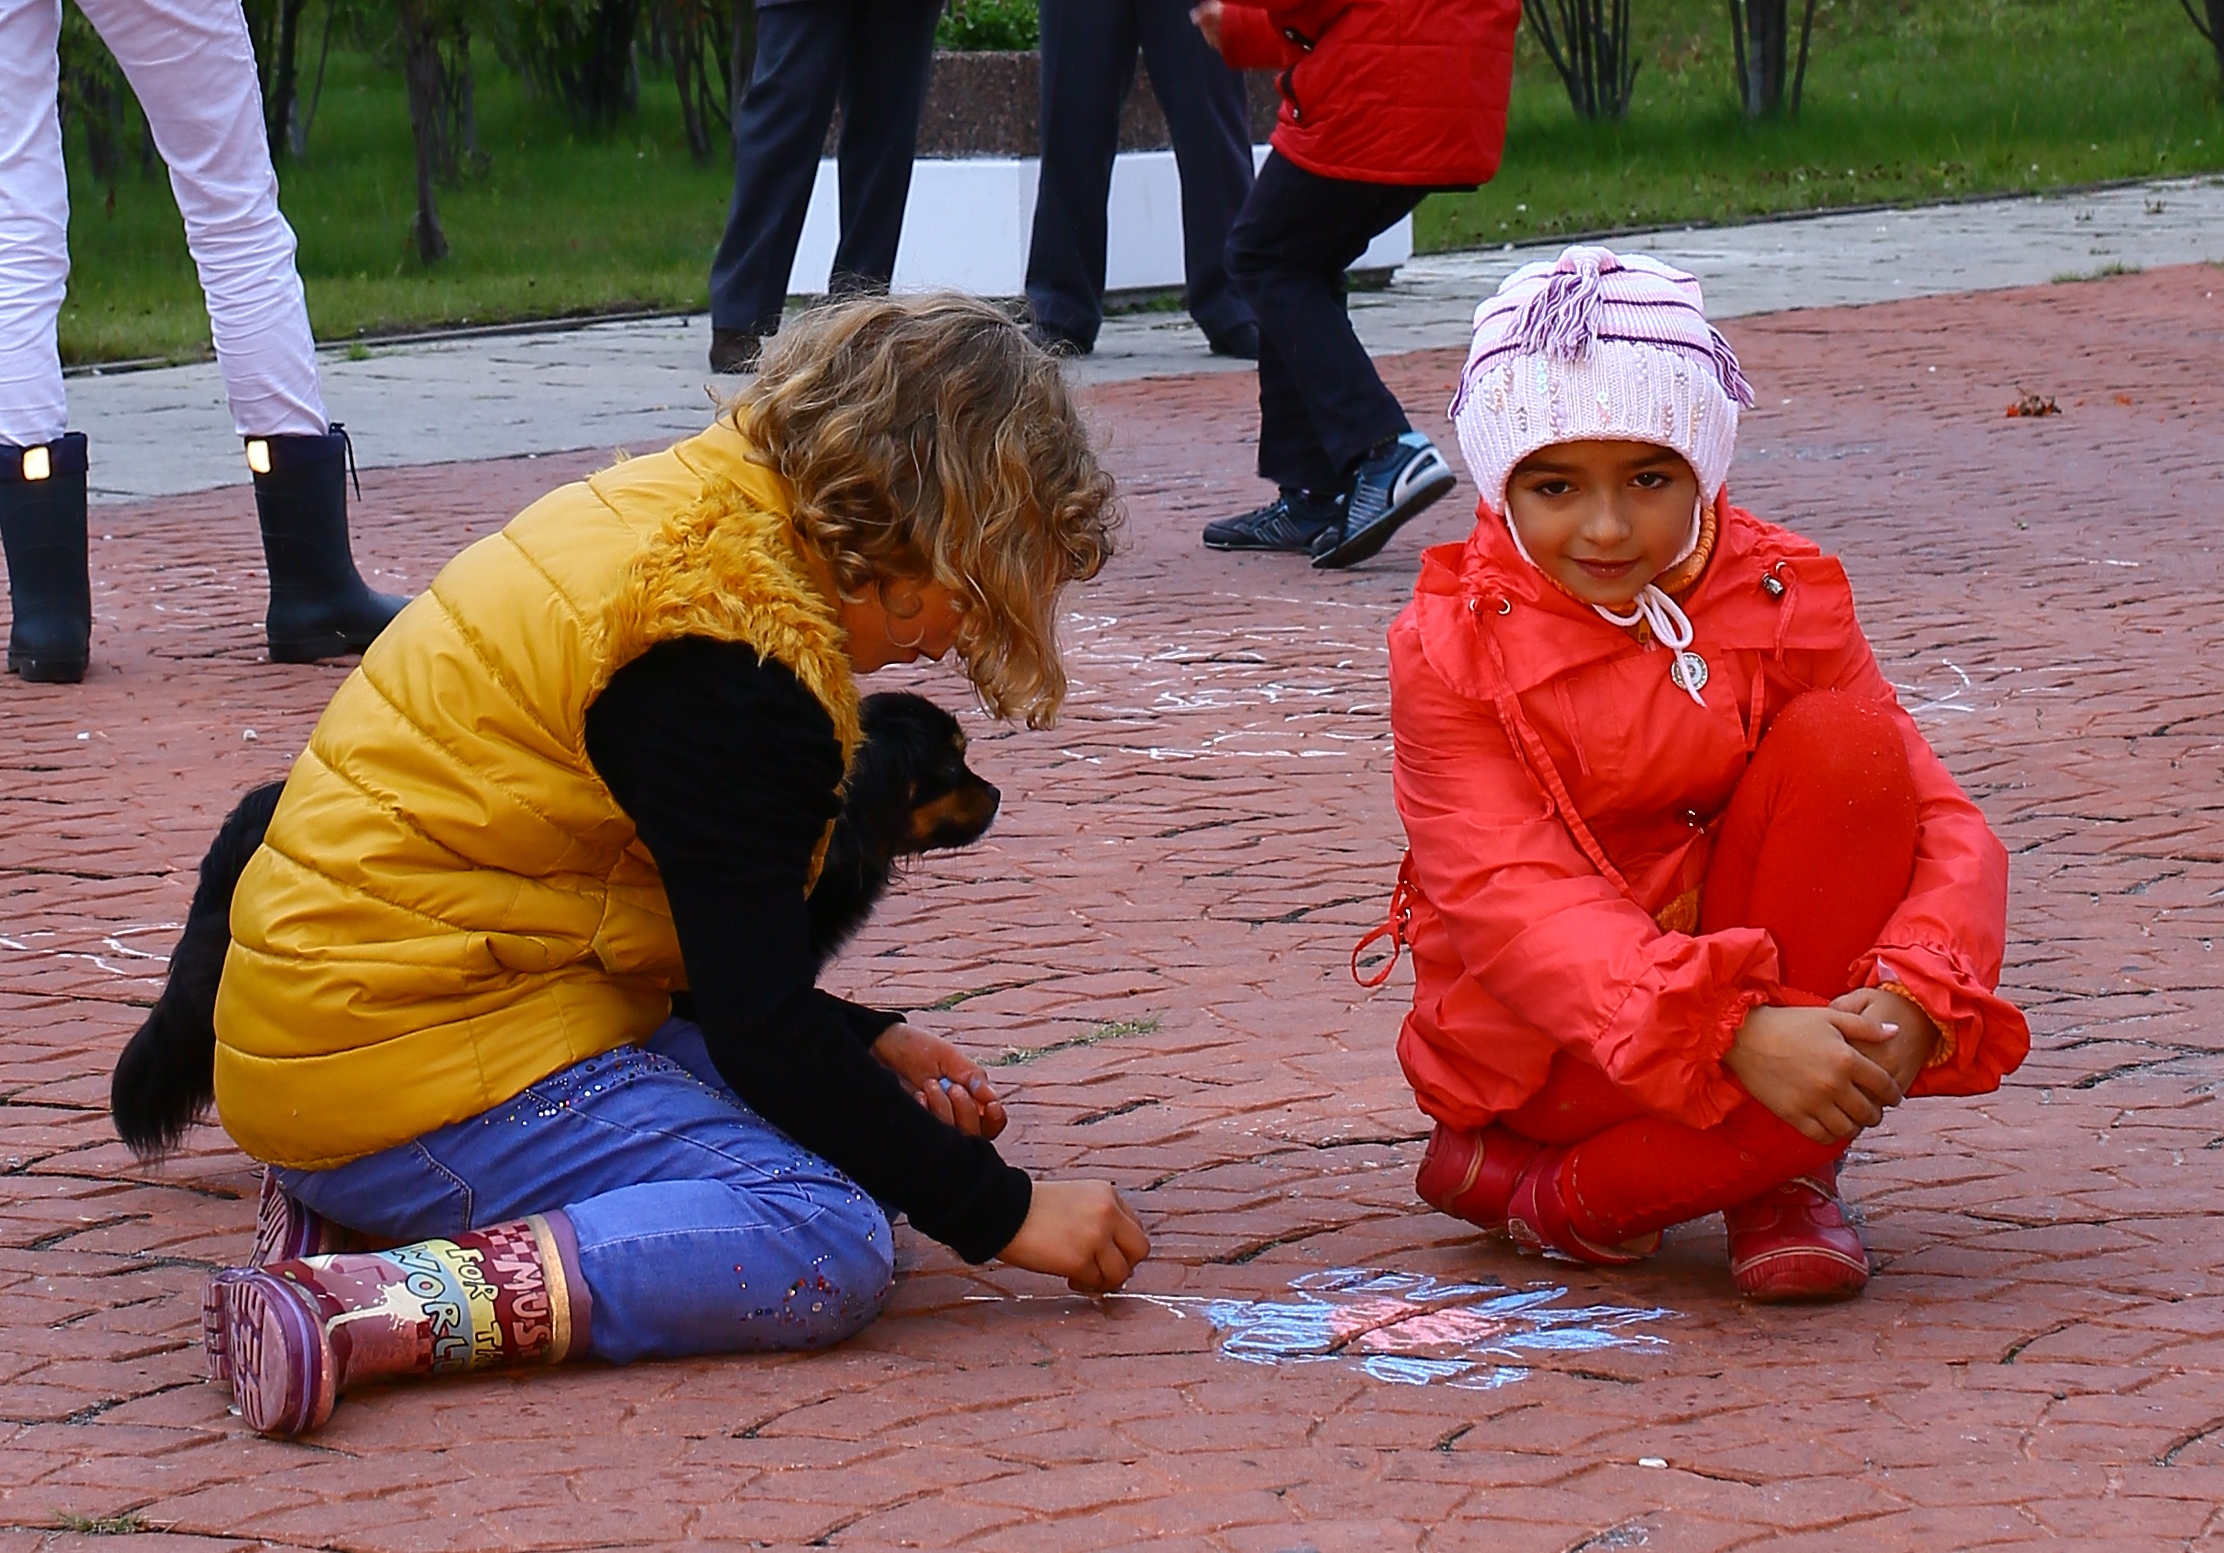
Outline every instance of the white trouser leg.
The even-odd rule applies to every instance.
[[[239,0],[78,0],[121,66],[147,117],[154,140],[167,165],[211,318],[213,339],[237,432],[245,436],[322,435],[327,427],[303,289],[295,264],[296,237],[277,207],[278,185],[267,147],[256,67]]]
[[[60,0],[0,0],[0,442],[23,446],[52,441],[66,430],[67,413],[56,331],[69,269],[66,241],[68,202],[58,115],[58,45],[61,16]]]

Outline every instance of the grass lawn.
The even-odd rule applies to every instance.
[[[1563,234],[1694,222],[1717,223],[1766,214],[1870,203],[1916,203],[1948,197],[2224,169],[2224,105],[2215,57],[2173,0],[1820,0],[1801,118],[1747,124],[1737,104],[1726,6],[1716,0],[1637,0],[1641,63],[1628,119],[1604,125],[1577,121],[1551,64],[1523,29],[1502,172],[1477,193],[1433,197],[1417,215],[1417,241],[1426,250],[1468,247]]]
[[[1753,214],[2224,169],[2224,107],[2213,58],[2173,0],[1822,0],[1801,120],[1747,126],[1731,88],[1727,24],[1720,0],[1638,0],[1644,60],[1628,120],[1600,126],[1576,122],[1549,64],[1523,34],[1504,171],[1477,194],[1432,197],[1417,216],[1420,245],[1434,250],[1630,226],[1739,219]],[[411,256],[412,150],[398,72],[335,49],[307,163],[281,163],[282,201],[301,238],[300,261],[318,337],[630,308],[706,306],[706,271],[731,191],[729,164],[692,165],[670,81],[644,67],[639,114],[610,139],[581,138],[552,106],[531,100],[486,50],[478,60],[477,99],[485,173],[440,196],[452,257],[428,272]],[[112,189],[91,179],[76,136],[71,137],[73,278],[61,325],[64,358],[72,363],[206,353],[208,330],[167,182],[126,173]]]

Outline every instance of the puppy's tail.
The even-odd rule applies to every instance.
[[[213,1102],[214,1004],[230,939],[229,909],[239,878],[264,836],[284,785],[281,781],[253,789],[226,820],[201,865],[199,881],[180,940],[171,957],[167,985],[151,1012],[122,1052],[112,1080],[111,1112],[119,1136],[142,1159],[154,1160],[172,1151]]]

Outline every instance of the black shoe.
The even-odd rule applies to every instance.
[[[1445,460],[1425,435],[1410,431],[1363,460],[1354,471],[1346,497],[1345,523],[1339,539],[1314,552],[1312,566],[1325,569],[1348,567],[1376,555],[1398,528],[1451,490],[1457,480]]]
[[[1037,322],[1026,325],[1025,333],[1028,339],[1041,350],[1057,359],[1069,359],[1093,355],[1093,341],[1083,341]]]
[[[68,433],[52,442],[25,448],[0,443],[0,545],[4,545],[12,613],[6,670],[34,682],[73,683],[83,679],[88,665],[91,618],[87,553],[87,440],[83,433]]]
[[[1321,535],[1339,531],[1342,519],[1341,498],[1323,498],[1298,488],[1284,487],[1273,502],[1245,514],[1208,525],[1203,532],[1203,544],[1215,550],[1308,553]]]
[[[1247,322],[1218,335],[1208,335],[1208,344],[1212,354],[1231,358],[1256,361],[1259,355],[1259,336],[1256,324]]]
[[[347,484],[352,455],[345,432],[337,423],[325,435],[250,438],[247,445],[262,539],[271,582],[266,631],[271,660],[280,663],[303,663],[364,651],[409,599],[371,591],[353,563],[348,534]]]
[[[708,365],[716,374],[746,374],[757,370],[763,346],[763,335],[753,331],[714,327]]]

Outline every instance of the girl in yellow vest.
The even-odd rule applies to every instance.
[[[332,1244],[340,1224],[395,1250],[300,1256],[218,1274],[204,1308],[211,1367],[255,1429],[294,1434],[322,1423],[345,1387],[375,1375],[825,1346],[871,1322],[891,1288],[890,1212],[975,1262],[998,1258],[1094,1293],[1118,1288],[1149,1249],[1142,1227],[1105,1182],[1032,1182],[992,1147],[1004,1116],[977,1067],[937,1037],[814,989],[805,906],[859,733],[856,674],[956,651],[990,711],[1043,726],[1065,693],[1054,627],[1059,590],[1107,558],[1117,508],[1053,362],[989,305],[943,296],[843,304],[782,330],[757,380],[703,435],[553,492],[456,558],[370,649],[321,718],[237,892],[216,1017],[218,1114],[243,1149],[272,1166],[264,1246]],[[691,992],[695,1022],[669,1017],[679,990]]]

